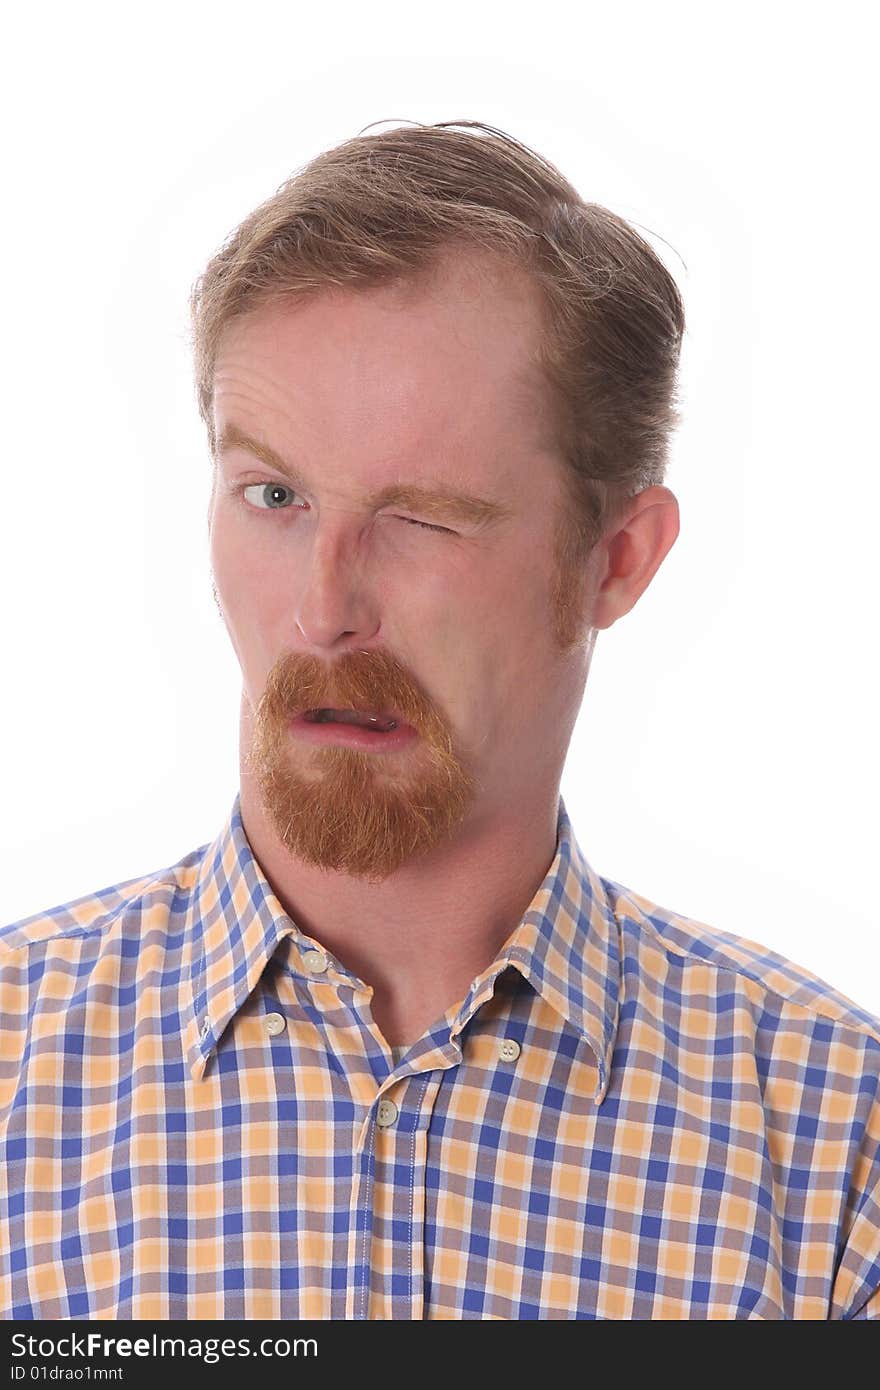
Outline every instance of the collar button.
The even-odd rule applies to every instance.
[[[322,973],[328,969],[328,959],[324,952],[316,949],[306,950],[302,955],[302,963],[305,969],[311,973],[316,974]]]

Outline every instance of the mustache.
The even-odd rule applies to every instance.
[[[392,712],[418,730],[433,731],[437,734],[445,730],[428,695],[395,658],[385,651],[359,649],[344,653],[329,666],[315,655],[291,653],[280,659],[270,673],[259,706],[262,716],[275,720],[283,720],[312,709],[327,708],[348,708]]]

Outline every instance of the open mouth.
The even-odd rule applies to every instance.
[[[345,746],[366,751],[392,751],[419,744],[419,732],[396,710],[365,710],[324,708],[302,711],[290,721],[291,731],[307,743],[318,745]]]
[[[305,711],[302,716],[308,723],[334,723],[354,725],[382,733],[390,732],[398,727],[399,720],[392,715],[384,712],[376,713],[351,709],[320,708],[313,710]]]

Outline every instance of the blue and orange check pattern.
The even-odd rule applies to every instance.
[[[592,870],[578,847],[561,797],[555,861],[506,945],[459,1002],[396,1061],[369,1013],[370,989],[286,915],[250,850],[237,799],[219,837],[171,867],[33,916],[0,931],[0,1317],[16,1319],[847,1319],[880,1315],[880,1023],[827,986],[775,954],[660,907]]]

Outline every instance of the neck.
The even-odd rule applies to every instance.
[[[256,787],[241,761],[241,816],[251,848],[282,907],[302,931],[316,940],[373,990],[372,1018],[390,1046],[412,1042],[465,996],[474,977],[487,967],[518,924],[555,858],[559,788],[558,778],[531,799],[496,807],[474,807],[452,840],[406,864],[380,884],[325,869],[295,859],[281,842],[261,804]]]

